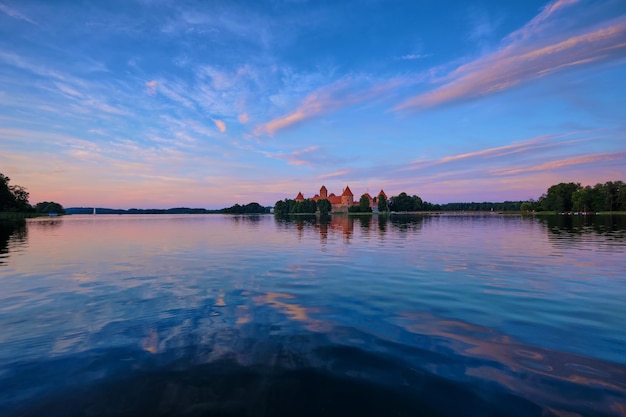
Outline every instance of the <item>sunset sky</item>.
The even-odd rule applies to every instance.
[[[0,0],[0,172],[29,190],[31,203],[54,200],[68,207],[163,208],[180,206],[218,208],[255,201],[267,205],[301,192],[310,197],[324,184],[330,192],[340,193],[347,184],[355,194],[385,190],[389,196],[404,191],[431,202],[524,200],[539,197],[551,184],[574,181],[587,185],[613,180],[626,180],[626,0],[489,1],[371,0],[338,1],[274,0],[180,2],[172,0],[53,1]]]

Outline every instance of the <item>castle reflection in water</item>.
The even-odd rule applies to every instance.
[[[419,215],[400,215],[396,216],[382,215],[362,215],[354,216],[339,214],[340,215],[320,216],[309,215],[303,216],[290,216],[282,218],[277,218],[277,223],[278,227],[292,228],[295,224],[298,235],[300,239],[307,235],[314,233],[319,234],[320,240],[325,242],[330,236],[337,235],[342,235],[345,241],[349,241],[354,235],[355,229],[359,230],[361,234],[378,234],[382,239],[389,231],[396,231],[419,230],[423,222],[429,218],[429,216]]]

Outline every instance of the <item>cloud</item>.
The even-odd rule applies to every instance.
[[[226,125],[222,120],[216,119],[212,119],[214,123],[221,133],[224,133],[226,130]]]
[[[576,3],[576,0],[560,0],[550,4],[528,24],[505,39],[504,45],[498,50],[459,67],[444,79],[447,83],[433,90],[407,100],[393,109],[398,110],[429,108],[447,103],[468,100],[508,89],[522,83],[568,67],[574,67],[586,64],[623,58],[626,48],[626,20],[623,16],[583,30],[577,29],[575,34],[568,30],[557,30],[550,20],[569,5]]]
[[[288,154],[282,153],[275,153],[263,152],[269,158],[285,160],[291,165],[302,166],[311,166],[313,161],[316,159],[315,155],[319,150],[319,146],[311,146],[301,150],[294,151]]]
[[[398,59],[405,60],[416,60],[426,58],[432,56],[432,54],[408,54],[398,57]]]
[[[527,167],[517,168],[510,168],[491,171],[492,174],[497,175],[515,175],[530,172],[552,170],[574,165],[581,165],[602,162],[604,163],[617,161],[626,160],[626,151],[617,151],[619,152],[605,153],[600,153],[589,155],[578,156],[564,159],[556,160],[548,162]]]
[[[156,80],[152,80],[145,83],[146,87],[146,92],[147,90],[148,95],[155,95],[157,91],[157,87],[158,83]]]
[[[365,77],[361,78],[353,77],[346,77],[331,84],[318,89],[307,96],[294,111],[257,126],[254,131],[255,136],[266,134],[272,135],[279,131],[287,128],[306,120],[364,101],[378,98],[404,84],[405,80],[401,78],[392,79],[385,82],[372,85],[370,80]],[[365,84],[365,88],[360,88]]]
[[[316,179],[319,180],[330,178],[345,176],[345,175],[350,174],[351,171],[346,169],[347,170],[342,170],[318,176]]]
[[[497,157],[525,151],[538,148],[545,144],[551,139],[555,138],[563,135],[547,135],[530,139],[525,141],[498,147],[485,149],[478,151],[462,154],[454,155],[442,158],[438,162],[442,163],[455,161],[463,159],[479,157]]]
[[[38,26],[38,23],[29,18],[16,10],[13,9],[1,3],[0,4],[0,11],[11,17],[16,19],[25,21],[31,24]]]
[[[249,117],[248,113],[245,112],[238,115],[238,119],[240,123],[244,124],[248,123],[249,119]]]

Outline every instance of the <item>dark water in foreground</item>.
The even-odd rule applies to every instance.
[[[269,216],[233,217],[217,215],[77,216],[0,224],[0,416],[420,416],[626,416],[626,223],[624,217],[587,219],[555,218],[539,219],[503,216],[467,216],[366,218],[333,217],[329,223],[305,218],[281,221]]]

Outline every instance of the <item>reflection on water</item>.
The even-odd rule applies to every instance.
[[[0,415],[19,416],[225,415],[238,416],[315,415],[403,415],[626,416],[626,326],[626,280],[624,224],[603,219],[600,224],[559,224],[557,219],[508,216],[340,216],[275,219],[271,216],[150,215],[146,216],[70,216],[59,219],[35,219],[0,230]]]
[[[26,242],[27,235],[26,222],[22,220],[20,221],[4,221],[0,220],[0,265],[6,263],[10,251],[14,251]]]
[[[298,236],[301,240],[304,235],[305,229],[311,229],[319,232],[321,242],[328,238],[330,232],[332,234],[338,233],[342,234],[346,243],[349,243],[356,226],[364,235],[376,231],[379,238],[384,239],[385,235],[388,231],[388,223],[391,225],[394,231],[405,232],[418,232],[423,221],[428,220],[430,216],[408,214],[406,215],[368,215],[358,216],[336,215],[318,217],[311,215],[288,216],[276,219],[278,227],[287,230],[295,226],[298,232]]]

